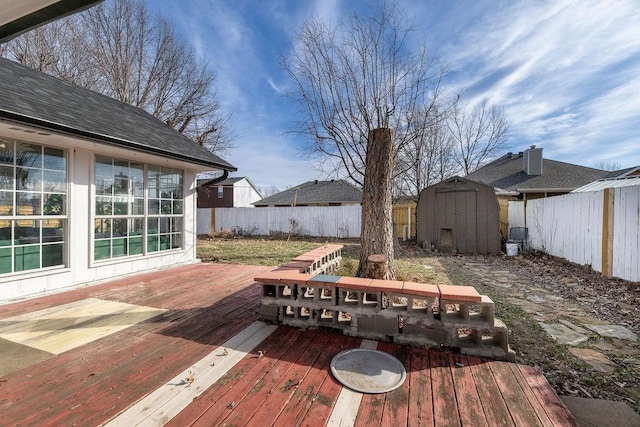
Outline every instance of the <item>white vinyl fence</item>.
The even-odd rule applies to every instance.
[[[261,235],[267,235],[277,232],[320,237],[355,238],[360,237],[361,223],[361,206],[357,205],[322,207],[276,207],[254,208],[215,208],[215,231],[228,230],[238,230],[244,234]],[[211,231],[201,232],[198,228],[198,234],[206,234]],[[200,225],[200,217],[197,221]],[[202,214],[199,209],[198,215]]]
[[[509,227],[524,226],[528,228],[529,237],[528,244],[530,248],[540,250],[582,265],[590,265],[594,270],[635,282],[640,280],[639,262],[640,242],[640,186],[607,189],[594,192],[576,193],[522,202],[509,202]]]

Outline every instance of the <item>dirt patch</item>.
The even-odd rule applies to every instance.
[[[567,395],[623,401],[640,413],[640,341],[633,341],[633,335],[640,336],[640,284],[616,279],[609,279],[587,268],[545,255],[529,254],[514,257],[498,256],[440,256],[435,257],[454,284],[472,285],[480,292],[492,298],[496,304],[496,316],[503,320],[511,330],[510,343],[517,354],[517,362],[531,365],[540,370],[560,395]],[[548,335],[540,323],[561,325],[586,336],[586,340],[574,346],[562,345]],[[606,337],[595,332],[588,326],[605,324],[621,326],[628,332],[623,338]],[[593,366],[594,352],[602,354],[603,358],[612,362],[606,372]],[[570,348],[589,350],[569,352]],[[578,357],[589,353],[589,357]]]

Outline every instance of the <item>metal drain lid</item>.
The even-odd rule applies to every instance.
[[[334,356],[330,365],[332,374],[343,385],[355,391],[369,394],[389,392],[401,386],[406,378],[406,371],[404,365],[395,357],[387,353],[377,350],[357,348],[343,351]]]

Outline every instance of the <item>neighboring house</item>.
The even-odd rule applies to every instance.
[[[205,185],[212,179],[198,179],[198,193],[197,208],[217,208],[222,207],[226,208],[239,207],[252,207],[253,203],[263,198],[261,193],[247,177],[233,177],[211,185]]]
[[[508,212],[508,201],[513,200],[527,200],[566,194],[588,183],[610,176],[612,172],[543,158],[543,149],[532,146],[523,152],[517,153],[509,153],[467,175],[465,178],[494,187],[500,207],[500,226],[503,236],[509,236]]]
[[[0,59],[0,230],[0,299],[15,298],[75,285],[95,282],[126,274],[196,262],[196,174],[206,171],[223,171],[225,178],[234,167],[144,111],[7,60]]]
[[[613,172],[616,176],[595,181],[572,191],[572,193],[581,193],[601,190],[607,188],[617,188],[631,186],[636,186],[640,185],[640,167],[636,167],[625,170]]]
[[[607,171],[543,158],[543,149],[532,146],[523,152],[517,153],[509,153],[467,175],[468,179],[494,187],[499,199],[525,200],[564,194],[568,193],[584,185],[599,179],[607,178],[611,173]]]
[[[304,183],[281,192],[265,198],[253,203],[254,206],[259,207],[311,206],[331,206],[360,205],[362,202],[362,191],[356,187],[343,180],[320,181],[317,180]]]

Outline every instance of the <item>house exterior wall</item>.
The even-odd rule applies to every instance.
[[[196,262],[196,184],[196,171],[187,163],[171,160],[161,157],[108,146],[60,135],[49,135],[29,134],[0,127],[0,136],[67,150],[68,210],[66,245],[66,265],[47,269],[38,269],[0,275],[0,302],[76,286],[94,283],[124,275]],[[183,193],[184,197],[183,218],[182,248],[159,251],[138,256],[122,257],[97,261],[93,261],[95,188],[93,180],[95,155],[110,156],[120,159],[183,170]]]
[[[234,190],[232,187],[224,186],[223,189],[222,198],[219,197],[219,185],[212,185],[199,190],[197,197],[197,208],[208,208],[227,207],[229,208],[234,206]]]
[[[258,193],[247,179],[243,179],[234,183],[233,193],[233,207],[253,207],[252,203],[262,199],[261,195]]]

